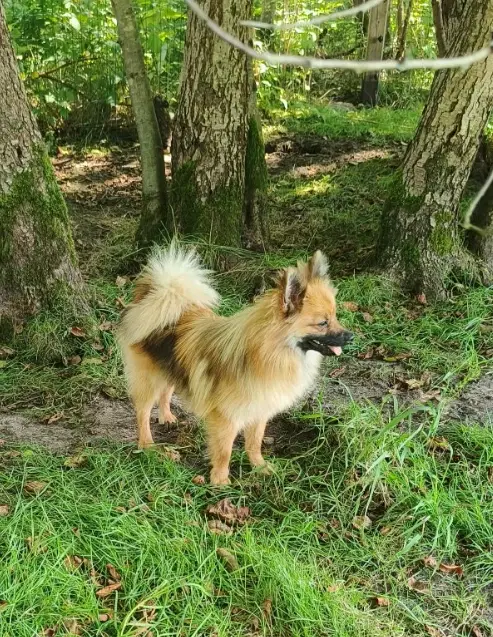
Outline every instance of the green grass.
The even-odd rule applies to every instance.
[[[295,459],[272,458],[277,475],[261,481],[251,473],[242,453],[234,453],[233,472],[240,480],[221,494],[191,481],[196,472],[186,462],[176,464],[154,452],[136,454],[127,448],[85,449],[83,464],[69,469],[62,458],[23,447],[17,457],[4,448],[1,454],[0,503],[10,506],[10,514],[0,518],[0,592],[0,636],[28,637],[75,619],[82,635],[136,636],[145,606],[156,610],[147,623],[153,635],[211,635],[348,636],[426,635],[426,625],[444,630],[443,634],[468,635],[473,625],[487,627],[488,588],[493,581],[493,561],[491,556],[493,503],[493,431],[476,426],[442,428],[438,411],[384,413],[375,407],[352,406],[338,422],[314,415],[305,427],[313,427],[314,441]],[[252,509],[248,523],[227,536],[210,534],[204,510],[223,496]],[[98,599],[89,571],[91,565],[106,584],[108,562],[122,575],[122,589],[105,599]],[[463,579],[425,566],[422,559],[430,555],[441,562],[458,564],[465,570]],[[217,547],[226,547],[238,561],[239,569],[230,573],[216,554]],[[32,481],[47,483],[44,492],[28,495],[23,485]],[[66,562],[71,555],[87,559],[90,564],[74,569]],[[412,591],[407,583],[412,576],[424,582],[425,592]],[[371,518],[371,528],[356,528],[359,515]],[[447,437],[442,450],[429,445],[439,436]],[[377,606],[376,597],[388,599],[388,606]],[[106,622],[97,619],[103,613],[112,616]]]
[[[367,109],[359,109],[349,112],[321,104],[305,103],[301,102],[296,104],[291,104],[288,110],[273,110],[269,114],[273,122],[265,128],[266,137],[269,138],[282,133],[296,134],[302,136],[311,136],[315,135],[329,139],[368,140],[380,143],[392,141],[397,142],[409,142],[412,138],[418,123],[422,108],[418,107],[411,109],[394,109],[386,107]]]

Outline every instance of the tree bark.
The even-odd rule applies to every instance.
[[[370,10],[368,31],[367,60],[379,60],[383,59],[383,55],[387,30],[387,20],[390,0],[383,0],[380,4]],[[378,94],[379,72],[371,72],[365,74],[362,81],[361,100],[362,104],[376,105]]]
[[[56,307],[65,311],[67,321],[70,315],[85,307],[82,280],[78,267],[66,205],[57,184],[51,164],[46,154],[39,130],[30,110],[24,87],[19,76],[16,60],[9,36],[2,4],[0,4],[0,298],[0,336],[8,338],[19,324],[38,312]]]
[[[443,19],[443,15],[442,0],[432,0],[432,8],[433,20],[435,29],[438,57],[445,57],[446,53],[446,40]]]
[[[168,204],[162,142],[154,107],[153,98],[144,63],[144,57],[131,0],[112,0],[113,9],[117,22],[119,40],[122,50],[127,81],[139,139],[142,171],[142,211],[136,237],[137,244],[141,247],[147,247],[169,229],[168,222]]]
[[[401,21],[400,30],[398,27],[398,44],[397,48],[396,59],[400,60],[404,58],[406,50],[407,33],[411,15],[413,3],[413,0],[408,0],[408,1],[404,18],[401,17]],[[402,11],[402,4],[401,7],[401,13]]]
[[[423,292],[432,297],[442,297],[445,293],[447,277],[455,267],[464,264],[465,256],[459,237],[459,203],[478,149],[480,138],[493,104],[493,56],[466,69],[461,68],[438,71],[434,78],[429,97],[416,134],[405,155],[401,173],[397,177],[383,217],[379,250],[383,264],[412,292]],[[461,4],[461,28],[451,29],[448,55],[462,55],[484,46],[490,41],[493,18],[493,0],[455,0]]]
[[[179,226],[184,233],[199,236],[219,245],[235,246],[240,244],[245,188],[245,164],[249,124],[249,102],[252,89],[248,68],[249,62],[245,54],[230,46],[213,34],[204,22],[189,11],[180,96],[174,122],[174,132],[172,142],[172,208]],[[206,13],[226,30],[236,35],[243,41],[247,40],[250,31],[239,23],[251,17],[252,0],[204,0],[202,6]]]

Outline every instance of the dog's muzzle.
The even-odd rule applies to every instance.
[[[352,340],[354,336],[352,332],[344,330],[343,331],[330,333],[320,336],[315,336],[309,335],[304,337],[299,341],[298,346],[304,351],[316,351],[325,356],[332,355],[339,356],[342,352],[342,348]]]

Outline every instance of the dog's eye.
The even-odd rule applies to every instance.
[[[328,323],[328,322],[329,321],[325,320],[319,323],[318,324],[319,327],[327,327]]]

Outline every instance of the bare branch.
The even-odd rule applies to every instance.
[[[391,70],[404,71],[414,69],[429,69],[434,70],[456,68],[466,68],[487,58],[493,52],[493,40],[486,46],[473,53],[456,57],[432,59],[386,60],[381,61],[375,60],[358,61],[335,59],[322,59],[318,58],[258,51],[224,30],[208,16],[206,12],[197,4],[196,0],[185,0],[190,9],[200,18],[205,21],[211,30],[219,37],[233,46],[253,58],[275,66],[276,65],[296,66],[315,69],[337,69],[352,70],[356,72],[366,72]]]
[[[479,203],[493,182],[493,169],[488,178],[470,205],[467,211],[464,219],[463,226],[466,230],[471,230],[475,231],[484,236],[491,236],[493,233],[493,229],[488,229],[480,228],[472,224],[471,221],[474,212]]]
[[[297,28],[304,28],[312,26],[316,26],[328,21],[332,21],[355,15],[365,12],[382,3],[384,0],[366,0],[365,2],[352,8],[339,11],[330,14],[318,16],[307,21],[301,21],[293,23],[286,23],[272,24],[259,21],[242,21],[241,24],[248,27],[275,30],[289,30]]]
[[[433,18],[436,36],[437,47],[439,56],[444,56],[446,53],[446,43],[444,27],[443,21],[442,4],[441,0],[432,0],[432,8]]]

